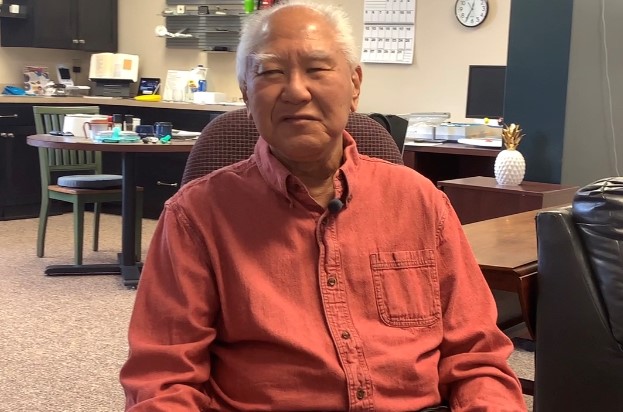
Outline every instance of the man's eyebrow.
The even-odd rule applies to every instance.
[[[324,51],[318,50],[316,50],[311,52],[305,57],[309,60],[316,60],[325,61],[329,62],[334,60],[330,55],[330,54]]]
[[[255,53],[251,55],[253,62],[254,65],[256,66],[269,61],[275,61],[280,59],[277,55],[270,53]]]

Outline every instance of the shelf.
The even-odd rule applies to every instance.
[[[166,43],[166,48],[174,48],[197,49],[204,51],[214,51],[215,47],[226,50],[215,50],[218,52],[230,53],[236,50],[243,21],[248,15],[244,13],[229,14],[225,15],[209,14],[196,14],[191,10],[186,9],[187,14],[163,14],[165,18],[165,25],[170,33],[182,31],[187,34],[191,34],[193,38],[167,38]],[[215,5],[213,2],[210,6],[211,10]]]

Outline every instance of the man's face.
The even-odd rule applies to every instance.
[[[337,144],[341,144],[341,134],[347,122],[349,112],[356,109],[360,90],[361,78],[361,67],[352,69],[335,42],[334,30],[320,14],[302,7],[292,7],[281,10],[272,16],[262,32],[263,40],[256,54],[249,57],[246,89],[242,89],[243,97],[260,133],[270,145],[274,154],[283,160],[299,162],[319,160]]]

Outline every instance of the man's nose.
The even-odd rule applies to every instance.
[[[305,75],[298,73],[290,73],[284,85],[281,97],[284,100],[291,103],[299,103],[307,101],[311,99],[311,94],[309,90],[309,79],[307,79]]]

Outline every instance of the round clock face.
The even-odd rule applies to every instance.
[[[488,0],[457,0],[455,6],[455,13],[456,17],[461,24],[467,27],[474,27],[479,25],[486,19],[488,12]]]

